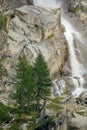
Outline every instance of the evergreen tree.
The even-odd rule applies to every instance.
[[[40,102],[42,98],[44,101],[46,101],[47,95],[48,97],[50,93],[50,89],[52,85],[52,82],[50,76],[49,70],[47,66],[47,64],[44,59],[43,55],[40,53],[39,53],[36,59],[36,62],[34,64],[34,70],[35,76],[36,90],[36,96],[37,106],[37,110],[40,110]]]
[[[20,108],[22,108],[26,106],[30,107],[29,106],[32,101],[34,97],[34,85],[35,87],[33,76],[33,70],[32,66],[28,64],[28,63],[25,56],[24,55],[20,57],[19,56],[19,61],[17,65],[16,64],[16,69],[15,82],[16,92],[14,94],[14,98],[15,98],[17,103],[18,103]]]
[[[27,89],[26,94],[26,98],[27,106],[31,105],[32,103],[35,99],[35,85],[36,87],[34,78],[33,67],[29,65],[28,65],[28,70],[25,71],[27,72],[26,79],[26,91]]]

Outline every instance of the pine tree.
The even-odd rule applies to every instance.
[[[26,97],[28,98],[26,98],[27,106],[31,105],[35,98],[35,85],[36,87],[34,78],[33,67],[30,65],[28,65],[28,69],[25,71],[27,72],[26,79],[26,91],[27,89],[26,93]]]
[[[47,66],[47,64],[44,59],[43,55],[40,53],[39,53],[36,59],[36,62],[34,64],[34,70],[35,76],[36,90],[36,94],[37,106],[37,110],[40,110],[40,102],[42,98],[45,102],[47,98],[47,95],[48,97],[50,93],[50,89],[52,85],[52,82],[50,76],[49,70]]]
[[[18,103],[20,108],[22,108],[26,106],[30,107],[29,106],[32,101],[34,97],[34,88],[35,86],[33,76],[33,69],[31,65],[29,65],[27,61],[25,56],[24,55],[20,57],[19,56],[19,61],[17,65],[16,64],[16,69],[15,82],[16,92],[14,94],[14,98],[15,98],[17,103]]]

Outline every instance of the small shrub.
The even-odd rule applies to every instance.
[[[1,30],[5,30],[6,32],[6,29],[8,17],[6,14],[1,13],[0,16],[0,28]]]
[[[0,128],[0,130],[5,130],[2,128]]]
[[[14,123],[10,128],[9,130],[20,130],[19,125],[18,123]]]
[[[38,124],[35,128],[35,130],[45,130],[49,129],[50,125],[51,127],[53,123],[53,119],[50,117],[49,117],[45,119],[44,117],[40,124]]]
[[[0,102],[0,124],[4,123],[2,122],[10,121],[11,119],[9,114],[8,114],[10,110],[11,109]]]
[[[54,37],[54,34],[51,34],[46,38],[50,39]]]
[[[63,107],[61,105],[59,98],[58,97],[53,99],[49,101],[51,101],[48,105],[47,103],[47,108],[52,110],[56,112],[58,116],[59,116],[59,115],[63,109]]]
[[[0,58],[0,78],[5,74],[6,75],[7,74],[7,70],[6,69],[3,65],[3,63],[5,59],[6,58]]]
[[[75,112],[78,114],[84,116],[85,112],[81,111],[77,111],[79,112]]]
[[[68,126],[70,127],[66,130],[78,130],[78,128],[73,126]]]

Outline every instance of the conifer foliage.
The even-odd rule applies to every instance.
[[[15,78],[16,84],[15,82],[16,92],[14,93],[14,97],[21,108],[23,108],[25,106],[29,106],[29,105],[33,99],[34,95],[34,87],[35,89],[34,85],[35,87],[33,76],[32,77],[33,73],[33,69],[31,65],[29,65],[27,61],[25,56],[24,55],[20,57],[19,56],[19,61],[16,67],[16,73]]]
[[[48,95],[49,97],[50,92],[50,88],[52,84],[52,82],[50,76],[49,70],[42,54],[40,53],[39,53],[33,66],[33,67],[30,65],[28,63],[25,56],[23,55],[19,57],[19,59],[18,63],[16,67],[16,74],[14,80],[15,78],[15,82],[16,92],[14,94],[14,98],[16,99],[17,105],[18,103],[20,108],[25,108],[23,107],[27,106],[29,110],[29,108],[31,105],[32,104],[36,106],[35,109],[40,112],[41,100],[46,101],[47,97]]]
[[[50,79],[50,74],[49,70],[47,66],[47,63],[46,63],[44,58],[42,54],[40,53],[39,53],[36,59],[36,61],[34,65],[34,72],[35,76],[36,90],[36,95],[37,105],[37,109],[41,109],[39,108],[40,106],[40,101],[42,98],[45,102],[48,95],[49,97],[50,92],[50,88],[52,84],[51,77]]]

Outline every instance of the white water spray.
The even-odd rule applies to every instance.
[[[54,90],[53,90],[55,95],[59,96],[58,95],[60,96],[62,94],[63,94],[65,87],[65,81],[62,79],[58,81],[56,78],[53,82],[54,86]]]
[[[71,70],[71,74],[75,88],[75,89],[72,93],[72,94],[75,98],[77,97],[84,91],[83,86],[84,81],[82,75],[82,71],[80,70],[82,70],[81,66],[82,66],[78,61],[77,59],[75,50],[74,45],[74,38],[73,33],[80,41],[81,43],[82,41],[81,42],[81,37],[80,33],[75,30],[65,17],[63,17],[64,15],[62,10],[62,16],[61,21],[62,23],[65,27],[65,34],[64,32],[67,42],[68,42],[69,50],[70,58]],[[40,6],[48,8],[54,8],[58,7],[56,8],[60,7],[61,3],[60,1],[56,0],[34,0],[34,4],[37,6]],[[55,85],[55,82],[54,83]]]
[[[82,70],[81,72],[82,68],[81,69],[82,66],[77,59],[74,46],[74,38],[73,34],[76,35],[77,39],[79,35],[80,36],[79,34],[72,26],[63,16],[61,19],[62,24],[65,26],[65,33],[64,34],[68,43],[69,49],[70,58],[71,70],[71,77],[72,75],[74,85],[76,89],[72,92],[72,94],[75,98],[79,96],[84,90],[83,88],[84,80],[82,76]]]

